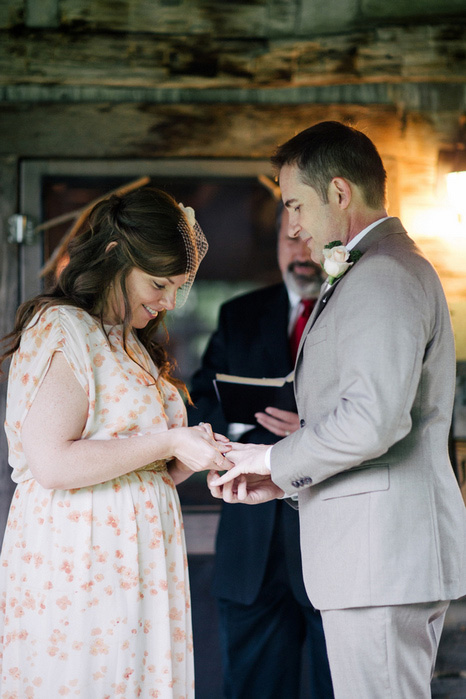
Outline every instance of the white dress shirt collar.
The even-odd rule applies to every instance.
[[[290,309],[294,309],[298,306],[301,301],[301,297],[295,292],[292,290],[285,284],[287,291],[289,299]]]
[[[356,247],[357,244],[364,238],[367,233],[378,225],[382,222],[393,217],[387,216],[375,221],[365,228],[359,233],[345,246],[347,250],[351,250]]]

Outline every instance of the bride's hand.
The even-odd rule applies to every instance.
[[[223,451],[228,451],[231,447],[231,443],[229,439],[225,436],[221,434],[212,432],[214,431],[210,423],[201,422],[194,426],[194,429],[202,430],[212,437],[218,442],[222,442],[224,444],[228,445],[228,449],[226,450],[222,448]]]
[[[215,434],[206,426],[196,426],[194,427],[186,427],[174,428],[170,431],[173,445],[172,452],[173,457],[177,459],[178,467],[194,472],[213,469],[222,471],[230,468],[232,464],[228,460],[225,455],[231,451],[231,444],[227,438],[222,435]]]

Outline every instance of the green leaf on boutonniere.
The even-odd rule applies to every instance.
[[[330,249],[337,246],[341,246],[343,245],[341,241],[339,240],[335,240],[337,241],[333,241],[323,247],[327,248],[325,249]]]
[[[355,249],[349,251],[349,257],[350,261],[354,263],[358,261],[362,256],[363,253],[359,250]]]

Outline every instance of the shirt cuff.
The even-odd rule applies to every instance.
[[[291,494],[293,495],[287,494],[285,491],[284,495],[276,498],[281,500],[290,499],[295,502],[297,502],[299,498],[297,493]]]
[[[272,447],[271,445],[265,454],[265,465],[267,469],[271,472],[271,453]]]

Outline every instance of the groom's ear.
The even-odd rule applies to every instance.
[[[334,177],[330,183],[329,190],[329,199],[338,205],[339,209],[347,209],[352,199],[352,188],[349,181],[342,177]]]

